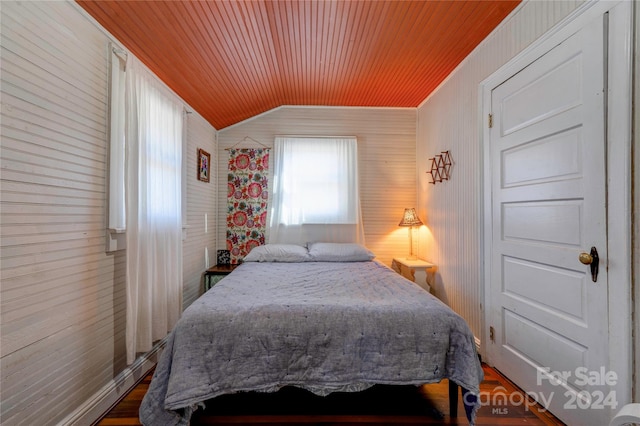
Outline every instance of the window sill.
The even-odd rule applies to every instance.
[[[126,249],[126,229],[118,228],[107,228],[106,245],[107,245],[106,250],[108,253]]]
[[[126,229],[118,228],[108,228],[107,233],[106,252],[108,253],[126,249]],[[188,225],[182,225],[182,239],[184,242],[187,238],[187,230],[191,227]]]

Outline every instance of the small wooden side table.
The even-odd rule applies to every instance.
[[[400,257],[392,259],[392,268],[401,275],[415,282],[429,292],[431,292],[430,286],[427,280],[427,270],[436,266],[433,264],[420,259],[415,259],[399,258]]]
[[[224,265],[216,265],[206,270],[204,274],[204,291],[206,292],[216,284],[223,278],[234,270],[239,264],[226,264]]]

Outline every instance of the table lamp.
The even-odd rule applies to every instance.
[[[409,227],[410,254],[407,259],[418,259],[413,253],[412,233],[414,227],[423,225],[423,223],[417,215],[415,208],[405,208],[404,214],[402,219],[398,226],[404,226]]]

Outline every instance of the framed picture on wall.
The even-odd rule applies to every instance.
[[[227,265],[231,263],[230,260],[230,251],[228,250],[217,250],[217,265]]]
[[[210,154],[202,149],[198,149],[198,174],[197,176],[199,181],[209,182],[210,178]]]

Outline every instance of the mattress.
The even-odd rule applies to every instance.
[[[148,391],[140,408],[140,421],[146,425],[171,425],[188,424],[191,414],[207,400],[223,394],[250,391],[274,392],[284,386],[298,386],[321,396],[337,391],[360,391],[376,384],[419,385],[449,379],[477,396],[483,375],[472,333],[463,319],[431,294],[377,261],[358,262],[244,263],[188,307],[169,336]]]

